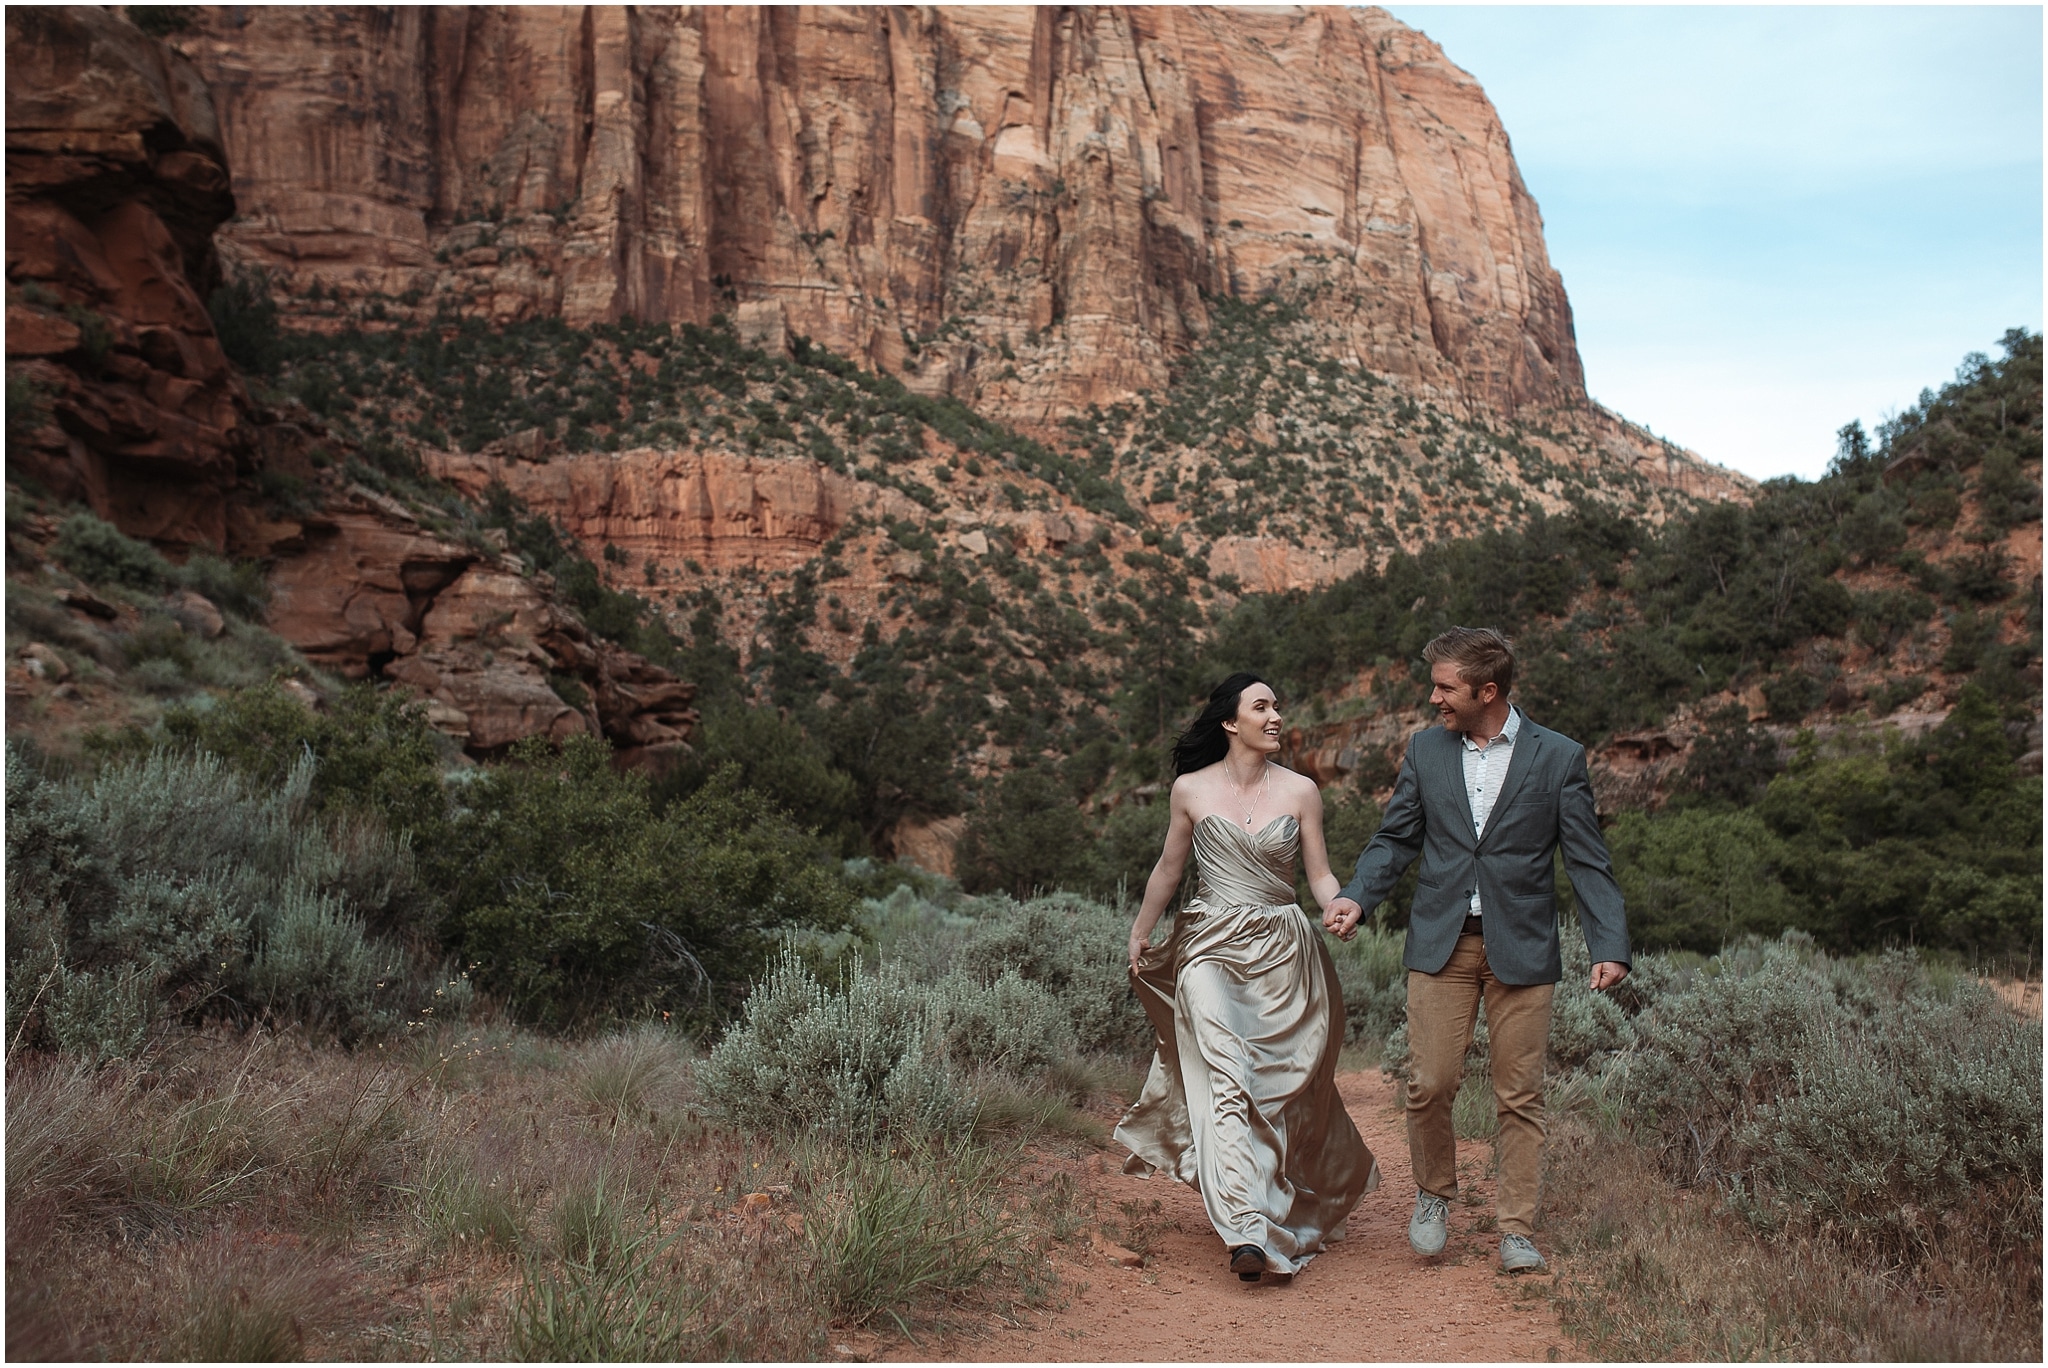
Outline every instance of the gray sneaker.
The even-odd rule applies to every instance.
[[[1524,1236],[1510,1233],[1501,1237],[1499,1255],[1502,1270],[1509,1273],[1541,1271],[1546,1268],[1545,1262],[1531,1240]]]
[[[1446,1246],[1448,1235],[1448,1200],[1419,1190],[1409,1229],[1409,1240],[1415,1252],[1426,1257],[1440,1254]]]

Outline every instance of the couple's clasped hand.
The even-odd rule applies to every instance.
[[[1356,901],[1340,896],[1329,901],[1324,907],[1322,921],[1324,928],[1347,942],[1355,936],[1363,918],[1363,909]]]

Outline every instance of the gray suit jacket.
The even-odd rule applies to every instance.
[[[1489,966],[1501,982],[1518,985],[1554,983],[1562,977],[1553,852],[1561,848],[1592,961],[1631,962],[1623,902],[1598,824],[1582,745],[1536,724],[1524,714],[1503,784],[1484,831],[1476,836],[1462,768],[1463,736],[1436,725],[1412,737],[1381,827],[1359,859],[1354,876],[1341,893],[1369,911],[1385,899],[1411,863],[1422,860],[1404,951],[1404,965],[1426,973],[1440,972],[1454,951],[1475,885],[1480,891],[1484,942]]]

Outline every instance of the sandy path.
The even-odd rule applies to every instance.
[[[1484,1141],[1460,1144],[1461,1187],[1480,1204],[1453,1203],[1450,1246],[1438,1260],[1422,1260],[1409,1249],[1405,1235],[1414,1193],[1395,1085],[1375,1072],[1342,1074],[1338,1082],[1348,1110],[1381,1164],[1382,1186],[1364,1199],[1350,1220],[1349,1234],[1295,1278],[1242,1283],[1226,1268],[1223,1246],[1209,1225],[1198,1194],[1176,1181],[1127,1177],[1116,1170],[1120,1151],[1065,1161],[1106,1220],[1117,1222],[1122,1202],[1160,1200],[1167,1228],[1153,1240],[1149,1268],[1119,1268],[1078,1239],[1060,1270],[1065,1307],[1035,1316],[1021,1328],[997,1324],[985,1332],[919,1348],[897,1343],[886,1358],[985,1361],[1325,1361],[1329,1360],[1504,1361],[1581,1357],[1550,1311],[1548,1277],[1509,1277],[1496,1272],[1496,1239],[1474,1227],[1491,1213],[1490,1148]]]

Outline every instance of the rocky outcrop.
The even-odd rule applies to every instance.
[[[761,459],[720,452],[637,449],[614,454],[560,455],[540,464],[494,455],[429,451],[424,456],[429,472],[475,498],[498,482],[531,508],[543,512],[572,535],[594,561],[610,546],[634,565],[680,566],[689,560],[711,572],[792,570],[812,560],[857,510],[876,516],[906,517],[923,512],[903,494],[836,473],[812,461]]]
[[[101,7],[13,7],[6,15],[8,459],[12,476],[33,478],[59,497],[81,500],[125,531],[171,546],[226,542],[224,495],[250,450],[246,399],[214,335],[203,298],[220,275],[211,230],[234,212],[219,130],[205,86],[190,64]]]
[[[29,479],[175,554],[201,546],[262,559],[272,571],[272,627],[315,662],[351,679],[379,675],[408,684],[429,700],[434,722],[483,755],[525,736],[602,732],[635,761],[683,747],[694,722],[693,687],[591,633],[541,582],[499,559],[432,535],[396,499],[323,481],[309,455],[318,434],[250,401],[223,353],[203,299],[221,277],[212,232],[234,212],[220,130],[206,85],[188,62],[104,7],[16,7],[7,13],[7,333],[9,479]],[[261,469],[292,478],[320,508],[277,522],[242,477]],[[166,607],[204,638],[225,630],[218,610],[195,594],[173,594]]]
[[[1248,593],[1277,593],[1313,588],[1376,567],[1382,558],[1364,547],[1313,548],[1276,537],[1223,536],[1216,539],[1208,550],[1208,567],[1212,576],[1225,576]]]
[[[453,307],[497,320],[556,313],[576,325],[629,315],[699,322],[726,311],[768,342],[796,333],[1027,427],[1165,383],[1173,356],[1208,331],[1212,299],[1290,290],[1311,300],[1332,356],[1502,410],[1585,403],[1569,307],[1500,122],[1480,88],[1431,42],[1379,10],[1032,7],[206,8],[180,45],[218,100],[241,212],[221,238],[234,261],[275,271],[310,325],[372,301],[391,315]]]
[[[695,724],[694,687],[588,631],[582,621],[550,594],[547,581],[509,557],[450,542],[422,529],[401,504],[358,487],[329,501],[321,513],[294,522],[244,526],[245,549],[274,563],[269,625],[315,663],[347,678],[380,676],[409,686],[430,703],[430,720],[476,754],[492,754],[525,737],[602,734],[633,763],[681,749]]]

